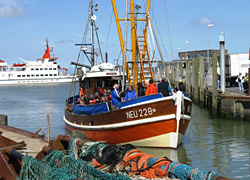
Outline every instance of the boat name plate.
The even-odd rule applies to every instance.
[[[127,118],[128,119],[132,119],[140,117],[144,117],[154,115],[152,114],[156,112],[156,109],[154,108],[149,107],[147,108],[146,108],[135,110],[130,111],[126,112]]]

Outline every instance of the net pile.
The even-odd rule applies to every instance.
[[[216,172],[202,170],[197,168],[193,168],[187,165],[173,162],[166,157],[162,158],[158,158],[142,152],[140,150],[129,144],[120,146],[116,145],[105,145],[97,142],[93,143],[86,143],[81,147],[77,147],[76,143],[78,139],[72,138],[69,145],[69,152],[67,156],[63,152],[57,151],[50,152],[42,161],[39,161],[34,158],[29,156],[25,156],[22,161],[22,168],[18,179],[74,179],[78,178],[89,179],[113,179],[126,180],[132,178],[144,177],[145,178],[165,178],[163,179],[175,178],[183,180],[215,180],[218,175]]]

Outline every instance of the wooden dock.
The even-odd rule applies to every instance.
[[[2,132],[2,134],[1,135],[18,143],[24,141],[24,142],[26,145],[26,146],[17,151],[23,154],[23,155],[27,155],[35,157],[42,149],[44,146],[48,146],[48,142],[42,139],[42,136],[38,135],[37,135],[34,137],[33,138],[34,133],[33,133],[19,129],[12,127],[0,124],[0,132]]]

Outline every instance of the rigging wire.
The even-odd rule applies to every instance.
[[[95,21],[94,20],[94,25],[97,39],[98,44],[101,56],[102,62],[103,64],[104,61],[101,49],[99,38],[97,31],[97,29]]]
[[[164,69],[165,71],[166,68],[162,53],[160,47],[158,40],[156,36],[155,30],[154,29],[152,25],[152,20],[150,16],[148,8],[147,9],[147,14],[150,25],[151,23],[153,33],[154,35],[157,46],[161,59]],[[145,7],[147,7],[147,5],[146,0],[144,0]]]
[[[76,64],[74,71],[74,78],[72,80],[73,84],[72,82],[70,90],[69,92],[68,97],[69,98],[73,91],[73,98],[74,96],[75,98],[76,90],[76,80],[77,76],[76,78],[77,74],[76,76],[77,69],[77,65]],[[82,40],[81,44],[82,43],[83,44],[85,39],[87,35],[88,27],[89,23],[88,23],[90,19],[91,15],[90,13],[87,19],[87,24],[85,28],[84,34]],[[78,63],[80,58],[81,52],[81,48],[80,46],[78,55],[77,59],[77,63]],[[73,99],[74,102],[74,98]],[[90,4],[89,5],[90,7]]]
[[[168,60],[170,59],[168,56],[167,52],[166,51],[166,50],[162,37],[157,23],[155,18],[154,17],[155,24],[160,37],[163,47],[163,48]]]
[[[168,20],[167,8],[166,4],[166,0],[162,0],[164,1],[166,16],[166,20],[168,32],[170,44],[171,53],[172,57],[172,61],[173,59],[173,52],[172,43],[170,31]]]
[[[111,27],[113,16],[114,12],[113,14],[113,9],[112,9],[110,21],[108,33],[106,45],[105,50],[105,52],[107,52],[107,48],[109,40],[109,38]]]

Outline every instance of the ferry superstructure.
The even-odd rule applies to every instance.
[[[44,58],[40,58],[35,61],[28,61],[22,60],[26,63],[9,65],[5,62],[6,61],[0,60],[0,85],[22,84],[26,84],[47,83],[59,83],[72,82],[72,76],[70,75],[64,75],[63,73],[63,69],[66,73],[68,69],[62,68],[57,64],[57,57],[52,57],[51,58],[50,53],[53,49],[49,49],[48,41],[46,38],[47,48],[43,57]]]

